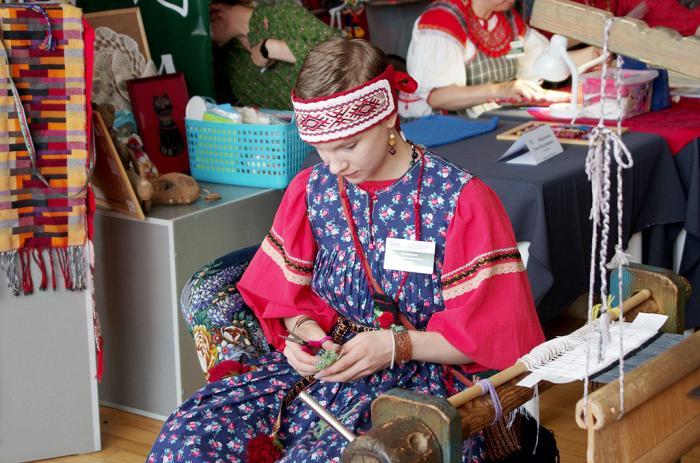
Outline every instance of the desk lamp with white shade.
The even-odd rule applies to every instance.
[[[568,43],[567,38],[561,35],[556,34],[551,37],[549,47],[534,61],[533,66],[534,72],[538,77],[551,82],[561,82],[571,75],[572,79],[570,103],[555,103],[549,106],[550,115],[555,118],[570,119],[578,116],[582,109],[578,103],[579,81],[579,74],[592,67],[603,62],[604,58],[603,56],[594,59],[582,65],[577,69],[567,50]]]

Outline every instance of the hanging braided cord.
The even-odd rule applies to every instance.
[[[623,183],[622,168],[632,168],[633,160],[631,155],[621,140],[615,146],[614,154],[617,166],[616,172],[617,176],[617,241],[613,258],[608,265],[609,269],[616,268],[617,274],[617,284],[618,304],[620,308],[620,332],[619,345],[620,353],[618,365],[620,386],[619,391],[620,409],[619,418],[624,414],[624,355],[623,351],[624,327],[624,308],[622,303],[623,295],[623,282],[622,267],[628,264],[628,257],[624,252],[622,245],[623,237],[622,221],[623,217]],[[618,54],[616,61],[616,93],[618,113],[616,136],[620,139],[622,131],[622,90],[621,86],[623,58]]]
[[[622,59],[618,55],[615,76],[617,118],[616,131],[604,126],[605,115],[604,111],[606,94],[607,58],[603,63],[600,86],[600,116],[598,124],[593,130],[589,142],[589,150],[586,160],[586,172],[591,183],[592,193],[592,205],[590,217],[593,223],[588,304],[588,322],[592,323],[593,305],[596,275],[600,277],[601,316],[599,325],[600,331],[590,331],[589,336],[595,335],[599,340],[598,354],[602,357],[608,346],[610,338],[609,325],[610,320],[608,294],[607,270],[616,268],[618,278],[618,303],[622,298],[622,266],[628,264],[627,256],[624,252],[622,223],[623,215],[623,183],[622,170],[633,167],[633,158],[621,138],[622,102],[621,88],[622,68]],[[613,157],[616,163],[617,229],[617,239],[614,256],[607,265],[608,238],[610,230],[610,207],[611,171],[610,164]],[[624,314],[620,303],[621,310],[620,317],[619,359],[620,393],[620,416],[624,415],[624,373],[623,326]],[[586,343],[586,369],[584,383],[584,414],[587,410],[590,367],[590,348],[591,336]],[[605,22],[603,55],[607,57],[609,53],[608,47],[610,30],[615,19],[611,17]]]

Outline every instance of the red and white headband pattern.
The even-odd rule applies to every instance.
[[[393,66],[389,66],[381,75],[355,88],[327,96],[309,99],[301,99],[292,94],[292,100],[297,122],[300,138],[309,143],[321,143],[349,138],[371,128],[384,121],[397,111],[396,95],[398,89],[409,92],[415,91],[416,83],[406,73],[394,72]]]

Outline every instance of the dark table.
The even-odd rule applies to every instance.
[[[496,131],[432,150],[469,170],[482,179],[498,194],[512,222],[517,241],[530,241],[527,269],[533,294],[541,319],[545,321],[556,315],[577,297],[588,292],[591,237],[591,223],[589,219],[591,204],[591,189],[584,168],[588,148],[582,145],[564,144],[564,152],[536,166],[509,164],[496,161],[512,142],[495,140],[496,134],[518,125],[522,121],[501,121]],[[665,141],[656,135],[637,133],[627,133],[622,138],[634,157],[634,167],[623,174],[624,197],[623,230],[625,243],[636,232],[645,231],[643,242],[643,255],[645,263],[667,267],[671,265],[673,241],[680,230],[685,217],[686,200],[679,177]],[[614,206],[611,210],[611,230],[616,230],[616,212]],[[611,236],[611,246],[616,238]]]
[[[697,138],[684,146],[673,158],[686,196],[686,214],[684,228],[687,232],[678,273],[690,281],[693,291],[686,305],[686,328],[700,327],[700,138]]]
[[[686,329],[700,327],[700,137],[695,137],[682,144],[677,140],[669,143],[669,149],[675,150],[672,154],[677,173],[680,178],[686,201],[686,208],[683,228],[686,232],[678,268],[673,267],[667,256],[662,256],[661,250],[651,251],[651,263],[674,270],[690,281],[693,291],[686,305],[685,318]],[[700,108],[695,100],[673,103],[673,107],[658,114],[664,114],[664,120],[652,119],[659,124],[650,123],[647,115],[641,117],[648,121],[644,123],[637,122],[630,130],[634,130],[640,126],[647,132],[654,132],[657,128],[660,133],[667,133],[673,128],[683,131],[693,130],[697,132]],[[488,113],[484,117],[498,116],[502,119],[524,121],[533,120],[532,116],[525,110],[517,108],[502,108]]]
[[[584,170],[587,146],[566,144],[564,152],[536,166],[515,165],[496,161],[512,143],[496,140],[496,135],[522,122],[501,120],[496,131],[432,149],[436,153],[463,167],[482,179],[498,194],[512,222],[517,241],[530,241],[527,271],[540,318],[545,321],[557,315],[576,298],[588,291],[591,232],[591,225],[588,218],[591,206],[591,188]],[[685,195],[673,160],[663,139],[655,135],[639,133],[626,133],[623,138],[634,157],[634,167],[624,172],[624,216],[623,225],[625,244],[634,233],[644,230],[643,251],[645,263],[667,267],[671,265],[673,241],[683,225],[686,207]],[[314,153],[306,159],[305,167],[319,161],[318,154]],[[611,229],[616,230],[615,211],[613,207]]]

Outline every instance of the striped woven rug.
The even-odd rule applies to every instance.
[[[86,180],[88,173],[88,112],[86,94],[86,64],[81,10],[69,4],[0,4],[0,188],[0,264],[8,278],[8,285],[15,294],[30,294],[35,288],[31,268],[41,273],[40,289],[55,288],[62,278],[66,289],[84,289],[88,270],[86,258],[87,222]],[[23,111],[36,153],[34,167],[23,131]],[[14,98],[13,83],[16,88],[21,104]]]

